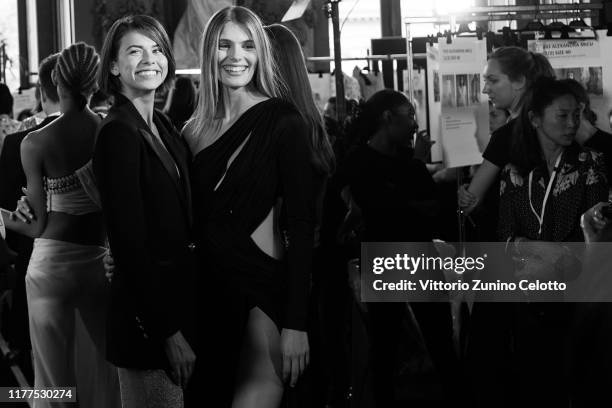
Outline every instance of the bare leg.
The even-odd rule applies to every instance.
[[[280,335],[274,322],[260,309],[256,307],[250,311],[245,333],[245,337],[241,352],[236,389],[232,406],[234,408],[252,407],[265,408],[275,408],[280,406],[283,393],[283,386],[281,378],[282,372],[280,345]]]

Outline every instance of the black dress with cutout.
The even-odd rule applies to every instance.
[[[311,161],[308,127],[294,106],[273,97],[255,105],[245,112],[219,139],[196,155],[192,165],[195,231],[199,247],[201,287],[206,289],[201,298],[203,324],[212,323],[214,335],[208,332],[206,341],[216,337],[218,350],[209,350],[213,354],[221,355],[223,367],[235,368],[242,343],[250,309],[257,307],[273,320],[279,330],[285,328],[306,331],[314,230],[314,185],[316,177]],[[250,236],[264,220],[280,197],[282,201],[282,220],[285,249],[284,260],[276,260],[262,251]],[[228,168],[229,158],[240,148],[239,152]],[[225,372],[218,374],[231,376],[236,373]]]

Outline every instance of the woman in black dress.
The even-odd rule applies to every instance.
[[[386,89],[373,94],[365,103],[355,126],[357,136],[363,143],[352,150],[339,170],[340,184],[348,186],[354,202],[361,211],[364,228],[361,242],[396,242],[431,243],[434,236],[433,222],[437,214],[438,205],[436,187],[423,162],[413,158],[411,146],[412,137],[417,129],[414,107],[404,95],[396,91]],[[376,407],[392,407],[398,403],[399,396],[395,395],[395,382],[399,355],[402,324],[407,315],[406,304],[399,302],[369,302],[367,306],[369,319],[368,330],[371,357],[373,393]],[[435,366],[450,395],[457,400],[463,398],[462,394],[454,395],[452,388],[459,383],[454,376],[457,362],[452,346],[452,334],[451,313],[448,303],[424,303],[414,302],[409,305],[416,318],[425,343]]]
[[[314,213],[314,170],[311,163],[308,127],[294,106],[280,99],[284,94],[284,88],[276,75],[270,44],[259,18],[247,9],[240,7],[228,7],[215,14],[208,23],[203,38],[199,105],[184,132],[194,156],[192,172],[196,235],[201,259],[201,276],[211,293],[201,310],[205,321],[211,322],[216,334],[206,338],[217,341],[210,360],[215,389],[209,395],[216,395],[215,406],[245,406],[274,407],[279,405],[283,392],[283,379],[289,379],[292,386],[308,363],[309,349],[306,332],[307,306],[313,245]]]

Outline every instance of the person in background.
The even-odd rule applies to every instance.
[[[518,47],[499,47],[490,55],[483,75],[485,85],[482,92],[488,95],[490,101],[496,109],[506,110],[509,114],[507,123],[492,132],[490,140],[483,154],[483,162],[475,172],[469,185],[462,185],[458,191],[458,204],[465,214],[469,214],[476,209],[473,218],[477,223],[469,235],[470,239],[477,242],[494,242],[498,240],[499,202],[499,172],[508,163],[510,148],[513,138],[513,129],[528,91],[539,77],[554,77],[555,72],[544,55],[530,52]],[[484,406],[510,404],[507,385],[512,378],[510,371],[513,364],[508,323],[512,318],[512,305],[505,303],[482,303],[476,302],[471,310],[466,357],[466,366],[470,376],[475,379],[473,389],[477,404]]]
[[[21,120],[21,124],[19,130],[20,131],[28,130],[33,128],[40,124],[44,120],[46,116],[42,106],[42,98],[40,86],[40,72],[39,75],[39,82],[36,86],[34,95],[35,95],[36,104],[33,108],[29,109],[29,113],[25,119]]]
[[[339,176],[349,188],[354,201],[361,210],[364,228],[361,242],[408,242],[431,243],[434,237],[433,224],[438,209],[436,187],[424,163],[412,157],[411,146],[412,137],[417,127],[414,108],[404,95],[392,90],[383,90],[374,94],[365,104],[354,127],[358,133],[354,138],[365,142],[349,154],[344,164],[339,170]],[[405,303],[372,302],[367,305],[370,324],[368,332],[371,346],[371,357],[374,397],[377,407],[391,407],[398,402],[394,391],[395,367],[398,358],[400,331],[407,312]],[[453,351],[450,307],[449,303],[412,303],[411,306],[435,366],[450,397],[454,371],[457,367],[457,358]]]
[[[527,51],[518,47],[502,47],[495,50],[489,57],[484,73],[485,85],[482,91],[487,95],[496,108],[505,109],[510,112],[510,118],[506,125],[502,126],[492,133],[489,143],[483,154],[483,162],[474,175],[469,185],[459,187],[458,196],[459,206],[468,214],[483,200],[488,190],[498,179],[499,172],[508,162],[508,154],[512,140],[512,129],[523,102],[525,93],[529,90],[534,81],[541,76],[554,77],[555,73],[550,64],[544,55]],[[486,221],[480,227],[487,230],[485,234],[490,242],[495,240],[497,200],[487,198],[488,203],[485,217]],[[493,188],[493,198],[496,194],[497,188]]]
[[[0,83],[0,153],[1,153],[5,137],[10,134],[17,132],[20,126],[20,122],[12,119],[13,111],[13,98],[9,89],[4,83]]]
[[[294,104],[310,127],[309,134],[312,164],[315,169],[315,217],[314,248],[312,279],[311,308],[309,316],[309,339],[311,346],[311,389],[305,391],[297,398],[303,401],[308,400],[323,407],[327,402],[323,400],[328,394],[327,387],[330,383],[330,376],[334,360],[340,357],[333,351],[339,351],[337,347],[333,349],[328,346],[342,339],[342,334],[335,333],[333,328],[342,328],[341,321],[333,321],[332,299],[338,292],[331,295],[332,286],[328,283],[333,272],[326,267],[328,259],[321,244],[321,232],[323,212],[323,202],[328,180],[335,170],[335,157],[324,126],[323,119],[314,101],[303,54],[299,41],[288,27],[278,24],[265,27],[270,40],[276,64],[279,68],[281,77],[288,87],[288,100]]]
[[[607,170],[607,175],[608,183],[612,183],[612,134],[603,131],[596,126],[597,116],[591,109],[590,100],[588,93],[582,84],[577,81],[569,79],[560,80],[569,86],[573,91],[576,98],[582,109],[580,125],[576,134],[576,142],[583,146],[593,149],[602,153]]]
[[[567,81],[560,81],[549,78],[539,78],[533,85],[525,99],[514,129],[509,162],[502,170],[500,188],[499,241],[505,242],[519,254],[523,263],[516,272],[517,278],[533,280],[568,280],[576,273],[575,256],[570,250],[557,242],[580,242],[584,240],[580,225],[580,216],[595,204],[608,198],[608,188],[602,154],[581,146],[574,140],[579,127],[582,108],[574,96],[574,91]],[[568,406],[570,385],[565,377],[568,361],[565,351],[572,333],[568,330],[574,305],[569,303],[517,303],[511,321],[514,377],[511,388],[519,406],[541,406],[545,404]]]
[[[571,328],[573,336],[570,350],[572,355],[570,374],[572,397],[572,407],[583,408],[612,405],[612,396],[609,392],[609,385],[612,380],[612,350],[610,346],[612,339],[612,286],[609,273],[612,268],[612,257],[610,257],[610,244],[612,240],[612,204],[609,200],[598,203],[586,211],[581,218],[581,226],[586,242],[582,272],[589,275],[589,284],[587,291],[588,302],[577,304]]]
[[[27,180],[23,169],[20,151],[22,142],[29,133],[40,129],[49,124],[60,116],[60,104],[57,89],[52,80],[52,73],[57,61],[59,54],[52,54],[41,61],[38,70],[42,109],[46,116],[40,124],[29,130],[22,131],[9,135],[5,139],[5,145],[0,155],[0,208],[12,208],[23,194],[22,188],[26,186]],[[13,299],[7,327],[7,336],[11,351],[8,357],[12,361],[19,361],[27,374],[31,372],[31,360],[29,356],[30,345],[25,285],[25,277],[32,250],[33,240],[29,237],[8,230],[6,240],[9,247],[18,253],[15,261],[16,285],[13,291]]]
[[[196,91],[193,82],[190,77],[184,76],[179,76],[176,80],[173,89],[169,92],[167,104],[168,108],[165,112],[178,130],[182,129],[186,122],[192,115],[196,105]]]
[[[34,388],[77,386],[79,402],[85,407],[119,407],[120,403],[116,368],[105,360],[106,335],[105,325],[108,289],[102,261],[105,251],[105,235],[98,191],[95,185],[91,160],[99,118],[88,107],[89,99],[96,89],[99,58],[94,48],[84,43],[77,43],[61,51],[52,73],[52,79],[57,88],[62,116],[43,128],[28,134],[21,144],[21,157],[27,181],[26,196],[21,200],[31,206],[32,214],[25,219],[19,210],[15,212],[0,211],[7,228],[35,239],[26,277],[26,286],[32,347],[34,359]],[[34,399],[34,407],[66,406],[71,405],[66,403],[52,403],[47,399]]]
[[[154,108],[155,91],[171,86],[175,70],[175,63],[167,33],[156,19],[144,15],[121,17],[112,24],[102,48],[99,81],[102,90],[114,98],[114,104],[100,126],[94,154],[94,170],[99,187],[108,239],[116,267],[112,278],[108,325],[107,359],[118,366],[123,408],[137,408],[146,406],[181,407],[187,396],[196,358],[193,350],[195,317],[194,310],[195,285],[193,247],[191,239],[191,192],[188,169],[191,158],[184,141],[166,117]],[[198,388],[196,398],[202,399]]]

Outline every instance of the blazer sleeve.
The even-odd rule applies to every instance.
[[[279,122],[279,129],[280,150],[278,161],[280,178],[287,220],[286,218],[288,245],[287,255],[288,281],[284,322],[283,327],[298,330],[305,331],[307,324],[308,304],[314,240],[315,188],[315,174],[310,158],[310,147],[308,131],[305,123],[297,113],[286,113]]]
[[[20,151],[19,145],[22,139],[14,135],[10,135],[5,138],[3,149],[0,152],[0,206],[11,211],[15,208],[16,202],[20,195],[20,188],[25,186],[19,186],[19,173],[23,173],[19,155]]]
[[[122,284],[135,308],[137,321],[148,335],[164,339],[179,330],[179,320],[173,305],[164,302],[164,280],[167,276],[162,265],[156,262],[147,243],[152,238],[147,236],[146,212],[141,183],[141,164],[144,151],[140,136],[126,124],[116,121],[103,125],[98,135],[94,157],[94,169],[99,187],[111,250],[117,266],[116,275],[113,279],[113,286]]]

